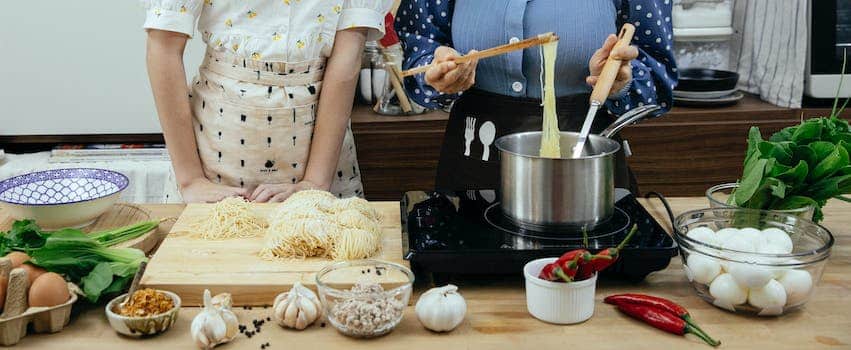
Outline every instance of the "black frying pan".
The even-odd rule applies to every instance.
[[[708,69],[692,68],[679,70],[679,82],[675,90],[697,92],[718,91],[735,90],[739,77],[738,73],[734,72]]]

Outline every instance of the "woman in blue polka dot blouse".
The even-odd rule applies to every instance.
[[[611,54],[624,61],[605,107],[597,117],[592,130],[598,133],[617,116],[637,106],[656,103],[666,111],[670,108],[673,90],[677,81],[677,71],[672,52],[671,0],[401,0],[395,24],[405,52],[404,69],[439,62],[427,72],[406,79],[404,86],[413,100],[428,108],[452,108],[444,139],[436,182],[438,188],[456,190],[498,187],[499,167],[493,140],[509,133],[541,129],[541,63],[539,49],[529,49],[459,65],[451,61],[458,54],[514,42],[546,32],[553,32],[559,36],[555,89],[560,130],[578,131],[587,110],[590,92],[606,58]],[[632,46],[612,52],[616,32],[623,23],[632,23],[637,27]],[[615,176],[616,186],[636,191],[637,187],[621,151]]]

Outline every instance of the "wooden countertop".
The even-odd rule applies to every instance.
[[[459,328],[449,334],[438,334],[427,331],[418,323],[411,307],[407,309],[402,323],[392,333],[380,338],[369,340],[357,340],[341,335],[328,324],[324,327],[314,326],[303,332],[285,330],[270,322],[263,326],[261,332],[250,339],[242,335],[221,349],[260,349],[260,344],[269,342],[272,349],[288,348],[293,349],[315,348],[322,349],[482,349],[561,348],[577,346],[593,349],[621,349],[709,348],[693,336],[683,337],[668,334],[626,317],[601,301],[605,295],[623,292],[641,292],[669,298],[684,305],[707,332],[723,342],[722,348],[749,349],[757,348],[790,349],[845,348],[851,346],[851,304],[847,299],[851,292],[851,203],[834,202],[826,208],[825,226],[832,231],[836,238],[833,254],[826,266],[823,278],[812,299],[804,309],[781,317],[763,318],[738,315],[718,309],[698,298],[684,276],[679,257],[675,257],[667,269],[650,275],[643,283],[635,284],[605,280],[598,282],[595,315],[585,323],[567,326],[545,324],[527,314],[522,281],[469,281],[458,284],[468,303],[467,317]],[[28,335],[16,347],[20,349],[157,349],[194,348],[189,332],[190,322],[199,309],[184,307],[174,328],[159,336],[141,340],[120,337],[109,327],[101,307],[81,311],[61,333]],[[706,206],[703,198],[672,198],[671,203],[677,213]],[[271,309],[255,308],[251,310],[235,310],[242,323],[249,324],[255,318],[265,318]],[[182,205],[148,205],[155,216],[167,217],[179,215]],[[655,201],[645,204],[664,226],[668,225],[660,205]],[[418,287],[416,293],[421,293],[425,287]]]

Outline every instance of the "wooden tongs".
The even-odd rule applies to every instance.
[[[463,63],[472,60],[486,58],[499,55],[540,45],[551,42],[558,41],[558,36],[551,32],[548,32],[514,43],[498,46],[467,55],[461,56],[455,59],[454,62],[459,63]],[[401,73],[402,77],[410,76],[426,72],[434,63],[406,70]]]

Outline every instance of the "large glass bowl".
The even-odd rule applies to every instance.
[[[318,272],[316,280],[324,313],[331,324],[342,333],[349,336],[366,338],[383,335],[393,330],[401,320],[410,298],[414,276],[410,269],[398,264],[374,260],[342,261],[329,265]],[[364,289],[371,289],[369,293],[363,292]]]
[[[706,192],[706,196],[709,202],[710,208],[742,208],[730,203],[730,197],[733,191],[737,189],[739,185],[736,183],[724,183],[710,187]],[[771,210],[778,212],[797,216],[809,220],[813,219],[814,207],[810,206],[800,208],[781,210]]]
[[[731,311],[766,316],[780,315],[799,308],[807,303],[821,278],[825,264],[830,254],[834,239],[831,233],[823,227],[808,220],[789,214],[763,210],[728,208],[708,208],[683,213],[676,218],[674,237],[679,246],[686,275],[700,297],[717,307]],[[761,230],[776,228],[788,234],[792,242],[792,252],[785,254],[756,253],[730,249],[729,238],[722,239],[723,234],[715,233],[718,242],[710,243],[696,235],[687,236],[688,232],[702,226],[717,232],[726,228],[753,228]],[[745,235],[740,231],[727,231],[734,235]]]

